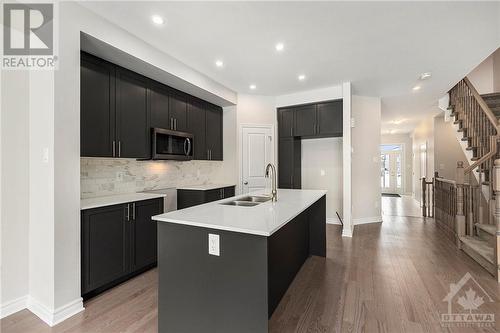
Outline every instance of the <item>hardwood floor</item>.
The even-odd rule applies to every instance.
[[[270,332],[496,332],[500,326],[477,328],[441,327],[440,314],[447,312],[447,303],[443,301],[449,290],[451,283],[457,283],[468,271],[494,302],[485,299],[480,308],[481,312],[494,314],[496,318],[500,318],[500,288],[495,279],[464,253],[458,250],[444,236],[431,219],[425,220],[418,216],[418,208],[410,197],[397,198],[383,198],[382,203],[385,221],[381,224],[368,224],[356,226],[353,238],[342,238],[339,226],[327,225],[328,241],[327,258],[312,257],[304,265],[270,320]],[[1,320],[1,332],[13,333],[22,332],[157,332],[157,270],[152,270],[87,302],[85,311],[52,328],[47,326],[26,309]]]

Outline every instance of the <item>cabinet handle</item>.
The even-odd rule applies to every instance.
[[[132,214],[132,218],[134,221],[136,217],[135,210],[135,206],[136,208],[135,203],[133,203],[132,206],[133,207]]]
[[[291,126],[290,131],[290,136],[293,136],[293,129]]]
[[[222,193],[224,199],[225,196],[225,189],[222,189]]]
[[[127,209],[126,220],[129,221],[130,221],[130,204],[127,204]]]
[[[173,130],[174,130],[173,122],[173,118],[171,116],[170,121],[170,129]]]
[[[112,145],[112,156],[115,157],[116,155],[116,142],[117,141],[113,140]]]
[[[118,141],[118,157],[121,157],[121,141],[122,140]]]
[[[176,131],[177,129],[177,120],[178,119],[174,118],[174,125]]]

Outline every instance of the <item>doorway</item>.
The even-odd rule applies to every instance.
[[[254,191],[265,189],[269,181],[265,177],[265,169],[268,163],[274,163],[274,125],[242,125],[241,130],[241,147],[242,159],[240,184],[242,193],[248,193]]]
[[[402,194],[404,191],[404,182],[403,184],[404,175],[403,146],[400,144],[382,144],[380,149],[381,165],[381,172],[380,176],[381,192],[385,194]]]

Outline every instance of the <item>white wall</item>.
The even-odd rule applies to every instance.
[[[422,173],[421,166],[421,149],[422,145],[427,145],[426,162],[426,166],[425,164],[427,178],[432,178],[434,174],[434,121],[433,117],[429,117],[420,123],[411,134],[413,142],[413,195],[416,200],[420,202],[421,200],[421,177]]]
[[[341,217],[343,210],[343,163],[342,138],[322,138],[318,139],[302,139],[301,142],[302,149],[301,154],[301,184],[303,189],[324,189],[328,191],[326,204],[327,208],[326,216],[329,223],[340,223],[336,214],[337,211]]]
[[[386,134],[381,136],[381,144],[403,144],[404,154],[405,175],[404,182],[404,194],[411,195],[413,191],[413,184],[412,180],[413,176],[413,148],[412,139],[409,134]]]
[[[29,261],[28,244],[29,216],[29,100],[26,96],[29,92],[29,73],[25,71],[2,71],[1,76],[1,136],[1,208],[1,259],[0,286],[1,296],[0,303],[2,307],[0,312],[2,317],[14,312],[26,306],[26,299],[29,289],[28,281]]]
[[[355,122],[355,126],[352,130],[352,204],[353,224],[381,222],[380,191],[380,153],[381,111],[381,98],[358,96],[352,95],[352,116]]]
[[[486,94],[494,92],[493,71],[493,58],[491,55],[487,58],[473,70],[467,76],[473,85],[480,94]]]

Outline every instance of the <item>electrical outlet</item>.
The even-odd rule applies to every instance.
[[[217,234],[209,234],[208,237],[208,251],[210,255],[220,256],[220,236]]]

